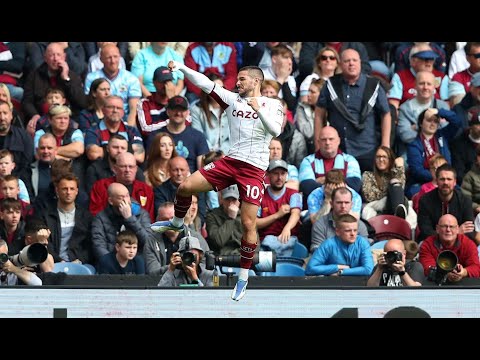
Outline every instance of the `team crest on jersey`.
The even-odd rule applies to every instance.
[[[203,169],[206,171],[208,171],[214,168],[215,168],[215,164],[213,162],[211,163],[210,163],[204,166]]]

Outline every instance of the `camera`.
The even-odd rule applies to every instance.
[[[196,260],[196,257],[194,253],[189,251],[185,251],[181,256],[182,260],[182,263],[186,266],[191,266],[193,262],[197,261]]]
[[[25,247],[17,254],[10,257],[9,259],[14,265],[18,267],[27,266],[32,267],[44,262],[47,259],[48,253],[46,246],[40,243],[34,243]],[[6,261],[2,263],[3,265]]]
[[[205,253],[206,265],[206,269],[213,270],[217,266],[236,267],[240,267],[240,255],[215,255],[212,250]],[[276,272],[276,253],[271,251],[260,251],[257,253],[255,253],[252,264],[252,269],[257,271],[266,272]]]
[[[9,258],[8,254],[4,253],[1,253],[0,256],[0,266],[3,266],[8,260],[9,262]]]
[[[403,260],[403,256],[401,252],[397,251],[387,251],[385,255],[385,261],[390,265],[394,264],[397,261],[401,261]]]
[[[439,286],[443,285],[447,280],[447,276],[449,272],[453,271],[456,267],[458,263],[458,259],[457,255],[453,252],[449,250],[445,250],[440,252],[437,258],[435,267],[430,267],[428,275],[428,280],[433,281]]]

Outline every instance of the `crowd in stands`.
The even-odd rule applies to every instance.
[[[12,256],[33,242],[45,244],[49,254],[46,261],[27,271],[9,263],[0,273],[0,283],[38,285],[43,272],[52,271],[54,262],[74,262],[92,265],[99,274],[158,274],[160,286],[176,286],[183,283],[211,286],[213,273],[204,266],[208,250],[217,255],[238,255],[242,233],[239,192],[236,186],[195,195],[182,232],[155,233],[149,224],[172,217],[176,189],[191,174],[227,154],[232,146],[228,122],[221,104],[185,79],[181,71],[171,72],[167,65],[172,59],[204,74],[218,85],[235,92],[238,70],[245,66],[260,66],[265,77],[261,90],[262,96],[277,98],[284,104],[282,132],[270,142],[270,160],[257,221],[259,250],[275,251],[279,257],[290,257],[296,242],[302,242],[310,253],[305,262],[306,275],[370,275],[369,286],[420,286],[441,249],[455,251],[460,262],[448,280],[480,276],[477,248],[480,243],[480,42],[454,43],[417,42],[391,43],[327,42],[6,42],[0,43],[0,251]],[[390,240],[379,255],[369,249],[377,241],[367,220],[382,214],[406,219],[419,246],[417,253],[407,257],[407,248],[402,240]],[[195,264],[182,267],[182,255],[186,250],[195,254]],[[387,251],[404,254],[393,267],[385,257]]]

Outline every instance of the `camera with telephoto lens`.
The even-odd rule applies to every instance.
[[[273,251],[260,251],[254,255],[252,263],[251,269],[262,272],[276,272],[276,253]],[[213,270],[215,266],[226,267],[240,267],[240,255],[215,255],[213,251],[208,251],[205,253],[206,267],[207,270]]]
[[[433,281],[439,286],[441,286],[446,283],[448,273],[453,271],[457,266],[458,262],[458,258],[456,254],[449,250],[445,250],[440,252],[436,260],[436,267],[429,267],[428,280]]]
[[[16,267],[21,267],[25,266],[32,267],[44,262],[47,258],[48,254],[48,251],[45,245],[39,243],[35,243],[25,247],[17,254],[10,257],[4,253],[0,254],[0,265],[3,266],[9,259]]]
[[[403,259],[402,253],[398,251],[387,251],[385,255],[385,260],[389,266],[390,265],[394,264],[397,261],[402,261]]]
[[[189,236],[191,235],[189,235],[185,237],[185,250],[179,251],[182,260],[182,264],[177,264],[176,268],[178,269],[182,269],[184,264],[186,266],[191,266],[193,262],[196,262],[196,256],[193,252],[189,251],[190,247]]]

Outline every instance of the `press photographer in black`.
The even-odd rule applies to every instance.
[[[42,286],[42,281],[36,274],[23,269],[13,263],[8,256],[8,245],[6,241],[0,238],[0,286],[18,285]]]
[[[190,236],[186,236],[180,240],[179,247],[179,251],[172,254],[168,268],[168,270],[163,275],[158,285],[160,287],[171,287],[188,285],[209,286],[213,286],[213,270],[206,270],[204,263],[201,263],[204,253],[197,238]]]
[[[373,273],[367,282],[367,286],[390,286],[394,287],[407,286],[421,286],[424,279],[423,268],[419,262],[413,260],[406,262],[406,250],[403,241],[399,239],[391,239],[385,244],[383,253],[378,256],[377,260],[377,264],[374,269]]]

